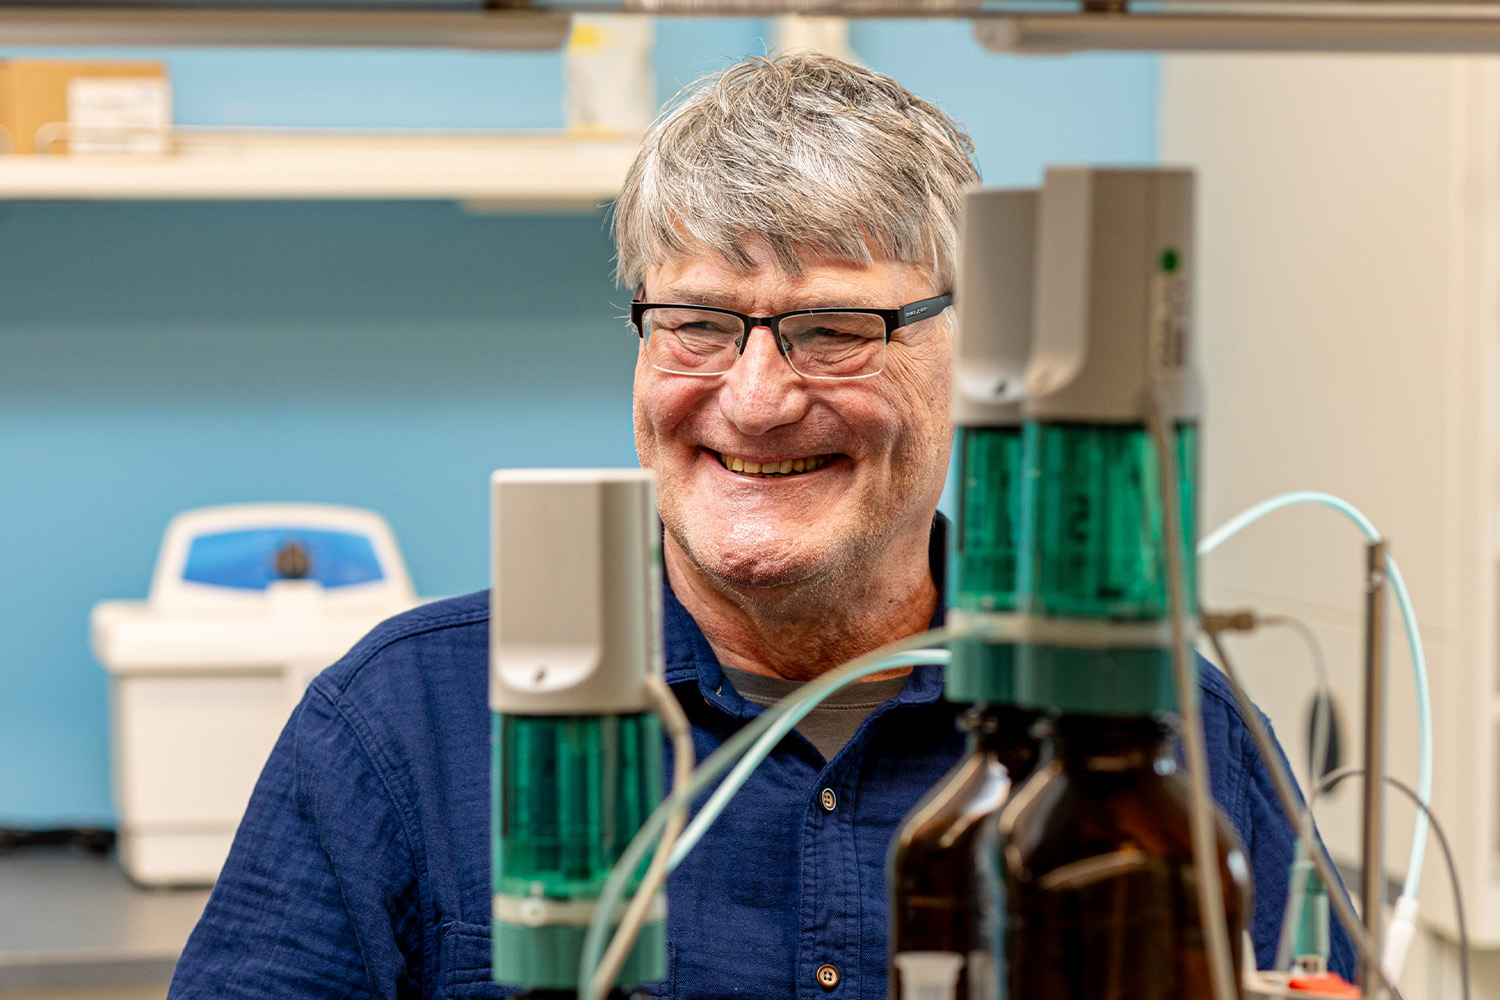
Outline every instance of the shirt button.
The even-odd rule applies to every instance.
[[[816,980],[823,989],[830,991],[837,987],[841,978],[839,971],[833,964],[823,964],[816,970],[815,975]]]
[[[822,808],[828,812],[833,812],[837,806],[837,797],[834,791],[830,788],[825,787],[821,792],[819,800]],[[834,986],[837,982],[837,970],[833,970],[834,978]],[[822,968],[833,969],[833,966],[825,966]]]

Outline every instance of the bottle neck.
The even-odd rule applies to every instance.
[[[1010,772],[1013,782],[1030,773],[1038,759],[1042,735],[1039,729],[1043,718],[1041,713],[1007,704],[981,703],[963,715],[962,726],[968,733],[968,752],[983,754],[994,758]]]
[[[1104,772],[1150,770],[1163,775],[1174,772],[1177,765],[1173,747],[1175,731],[1165,716],[1108,716],[1068,714],[1052,719],[1049,744],[1051,756],[1065,767]]]

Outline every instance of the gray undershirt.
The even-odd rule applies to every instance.
[[[907,676],[884,680],[856,682],[829,695],[798,724],[797,731],[821,753],[825,760],[832,760],[849,741],[867,717],[879,706],[897,695],[905,685]],[[802,687],[804,683],[749,672],[722,665],[724,676],[745,700],[762,707],[769,707]]]

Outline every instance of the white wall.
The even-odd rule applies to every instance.
[[[1203,522],[1211,528],[1256,500],[1290,489],[1327,489],[1356,503],[1388,535],[1411,588],[1428,644],[1437,731],[1435,805],[1456,839],[1471,918],[1485,945],[1500,945],[1496,884],[1496,759],[1495,418],[1497,393],[1496,206],[1500,199],[1500,61],[1396,56],[1174,56],[1163,61],[1162,162],[1192,164],[1200,173],[1198,321],[1206,392]],[[1325,509],[1284,513],[1206,561],[1204,603],[1296,615],[1315,624],[1331,660],[1345,710],[1345,763],[1358,763],[1363,552],[1357,533]],[[1311,681],[1307,656],[1290,635],[1267,634],[1232,644],[1300,770],[1305,765],[1306,713]],[[1414,781],[1416,744],[1411,673],[1393,610],[1389,750],[1392,774]],[[1352,783],[1328,805],[1325,830],[1338,855],[1355,856],[1358,788]],[[1441,857],[1433,844],[1423,885],[1424,913],[1451,933],[1452,921]],[[1404,870],[1412,812],[1391,800],[1388,869],[1398,878]],[[1453,995],[1457,989],[1433,990],[1450,964],[1417,960],[1407,980],[1411,997]]]

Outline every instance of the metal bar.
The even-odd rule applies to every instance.
[[[570,25],[568,14],[517,10],[493,10],[307,9],[285,8],[275,9],[151,7],[116,5],[88,6],[0,3],[0,45],[61,47],[76,46],[146,47],[196,45],[285,46],[441,47],[483,49],[555,50],[566,40]]]
[[[1384,943],[1384,783],[1385,767],[1384,744],[1387,694],[1387,670],[1385,650],[1385,610],[1387,541],[1381,540],[1367,544],[1364,663],[1365,669],[1365,702],[1363,744],[1365,777],[1362,804],[1363,834],[1362,840],[1361,901],[1363,920],[1373,942]],[[1377,968],[1378,956],[1362,958],[1360,968],[1360,980],[1366,998],[1377,1000],[1384,995]]]
[[[974,20],[974,35],[984,47],[1001,52],[1054,53],[1095,50],[1136,51],[1268,51],[1469,54],[1500,54],[1500,21],[1492,17],[1433,18],[1371,17],[1314,17],[1238,14],[1211,14],[1093,13],[1089,14],[1024,14],[981,17]]]

